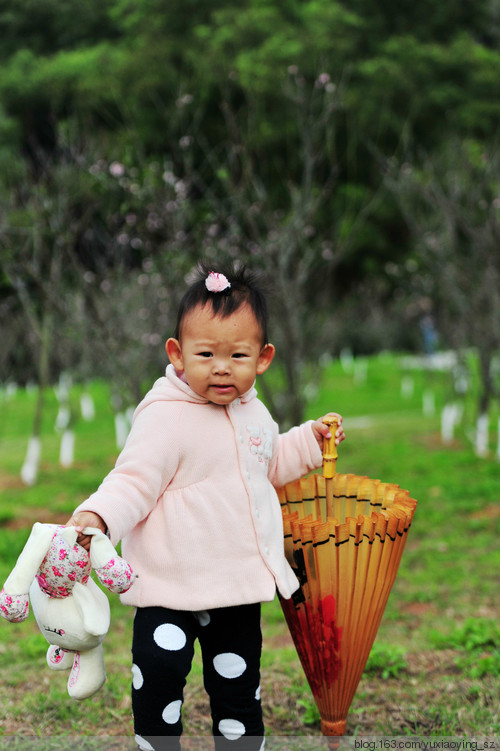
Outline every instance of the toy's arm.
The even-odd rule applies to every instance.
[[[4,588],[0,592],[0,615],[8,621],[15,623],[24,621],[28,617],[29,611],[29,598],[28,594],[11,595],[6,592]]]
[[[90,548],[90,557],[92,566],[100,582],[112,592],[117,593],[122,593],[129,590],[136,578],[129,564],[122,558],[117,553],[107,536],[98,529],[87,527],[83,530],[83,534],[92,536]]]

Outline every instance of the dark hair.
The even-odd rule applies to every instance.
[[[268,343],[268,316],[267,305],[263,283],[257,274],[243,266],[237,267],[231,270],[213,266],[204,262],[198,265],[195,279],[180,301],[174,337],[179,340],[180,338],[182,322],[187,313],[199,305],[203,306],[210,304],[214,314],[223,317],[227,317],[231,315],[245,303],[249,305],[255,316],[262,332],[263,345]],[[207,288],[205,282],[210,272],[222,274],[227,278],[231,286],[222,292],[210,292]]]

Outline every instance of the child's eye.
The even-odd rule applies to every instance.
[[[208,358],[212,356],[212,353],[210,352],[207,351],[203,352],[199,352],[198,355],[202,357]]]
[[[247,357],[247,355],[243,353],[236,353],[231,356],[234,358],[243,358]]]

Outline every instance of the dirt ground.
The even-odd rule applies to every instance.
[[[347,722],[346,735],[403,735],[417,733],[430,735],[439,721],[439,712],[433,710],[447,701],[447,694],[453,687],[453,691],[461,690],[457,683],[460,674],[454,663],[458,653],[452,650],[446,650],[406,656],[408,666],[404,674],[397,678],[383,680],[378,677],[363,676],[353,700]],[[266,733],[277,736],[321,734],[319,722],[305,725],[305,710],[298,705],[291,678],[285,675],[277,675],[275,670],[263,669],[262,674],[262,693]],[[202,686],[191,687],[186,698],[186,706],[190,707],[186,725],[186,732],[193,735],[203,735],[210,732],[210,717]]]
[[[438,708],[447,704],[449,692],[462,693],[463,703],[467,703],[467,682],[462,680],[455,663],[457,653],[451,649],[407,655],[408,668],[397,678],[383,679],[364,675],[359,685],[348,716],[346,735],[393,735],[432,734],[442,719]],[[321,735],[319,721],[309,725],[305,708],[298,703],[292,676],[281,674],[273,667],[262,670],[262,693],[266,733],[275,736]],[[191,676],[185,691],[184,711],[183,716],[186,736],[206,736],[212,734],[208,702],[200,677]],[[130,708],[130,697],[125,695],[119,705],[107,712],[105,727],[94,729],[95,735],[118,736],[133,736]],[[7,718],[2,723],[2,735],[33,735],[38,733],[40,717],[13,717],[7,712]],[[24,685],[16,691],[10,688],[8,696],[1,696],[4,712],[8,703],[14,705],[31,686]],[[465,716],[461,733],[457,731],[453,734],[467,734],[467,720]],[[53,735],[68,732],[62,726]],[[39,689],[39,675],[33,681]]]

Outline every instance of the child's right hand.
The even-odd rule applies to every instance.
[[[108,530],[102,518],[96,513],[88,511],[83,511],[75,514],[69,519],[65,526],[74,526],[79,533],[76,541],[89,552],[91,540],[91,536],[82,534],[83,529],[90,527],[99,529],[104,533]]]
[[[316,439],[318,442],[320,449],[323,449],[323,438],[331,438],[330,427],[323,422],[326,418],[334,418],[337,422],[337,429],[335,435],[335,445],[339,445],[346,438],[342,424],[343,419],[340,414],[331,412],[313,422],[311,426]]]

